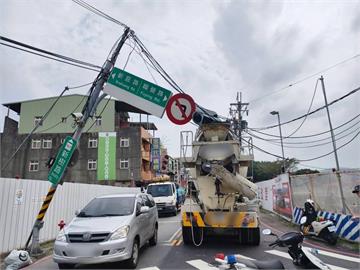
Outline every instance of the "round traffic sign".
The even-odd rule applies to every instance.
[[[179,125],[183,125],[189,122],[192,118],[194,111],[195,113],[196,106],[194,101],[191,96],[190,96],[186,94],[180,93],[171,97],[168,102],[166,109],[166,112],[169,119],[174,123]]]

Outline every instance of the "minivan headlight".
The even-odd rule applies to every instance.
[[[62,229],[58,234],[56,238],[56,241],[64,242],[68,242],[67,241],[64,229]]]
[[[129,231],[129,226],[127,225],[125,226],[119,227],[118,229],[114,231],[109,239],[110,240],[117,240],[123,238],[125,238],[127,235]]]

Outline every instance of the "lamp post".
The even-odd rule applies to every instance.
[[[284,150],[283,145],[282,134],[280,120],[280,116],[278,111],[273,111],[269,113],[272,115],[277,115],[278,119],[278,121],[280,136],[282,152],[283,163],[281,171],[283,174],[285,171],[285,163]]]

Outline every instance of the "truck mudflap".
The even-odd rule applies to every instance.
[[[255,228],[259,227],[257,215],[255,212],[209,212],[205,214],[200,212],[195,211],[193,212],[182,212],[182,227],[199,227],[224,228]]]

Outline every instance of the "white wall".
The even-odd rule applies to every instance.
[[[13,249],[23,247],[26,242],[41,206],[51,184],[49,182],[40,180],[26,180],[20,179],[0,178],[0,253],[11,251]],[[64,183],[64,186],[59,185],[44,219],[44,226],[41,230],[40,235],[40,241],[44,242],[55,238],[59,230],[58,223],[62,218],[67,224],[74,216],[75,210],[82,208],[86,203],[96,196],[118,193],[141,191],[137,188],[129,188],[109,186],[71,183]]]
[[[273,211],[273,201],[272,186],[274,185],[275,181],[275,179],[270,179],[272,180],[269,180],[258,182],[256,184],[258,188],[258,199],[260,199],[262,208],[263,208],[269,211]]]

